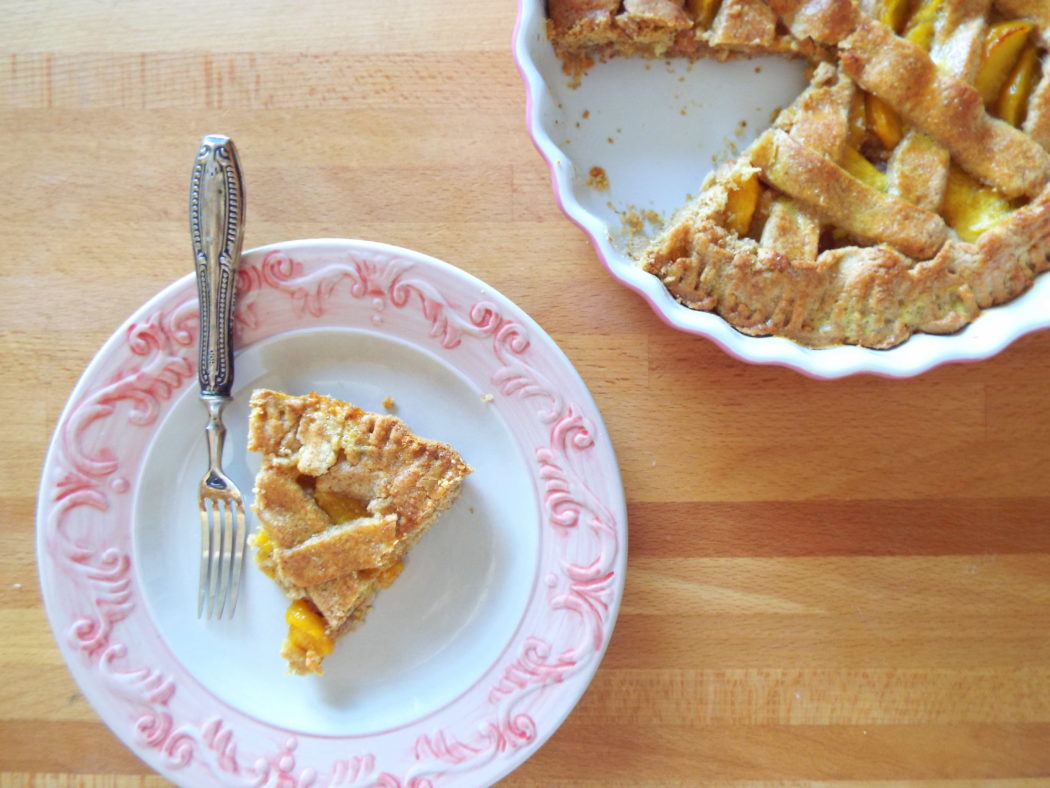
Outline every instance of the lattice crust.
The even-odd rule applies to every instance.
[[[263,455],[256,481],[254,509],[262,525],[256,540],[258,565],[280,585],[290,599],[309,599],[310,606],[302,616],[320,615],[325,639],[335,639],[362,621],[376,592],[394,579],[408,550],[454,501],[470,469],[455,450],[445,444],[420,438],[396,417],[366,412],[352,405],[313,393],[297,397],[260,389],[252,394],[248,448]],[[291,637],[283,652],[295,672],[319,672],[321,655],[295,646]]]
[[[708,176],[696,201],[685,207],[643,253],[642,262],[685,306],[718,312],[745,334],[786,336],[807,345],[855,344],[889,348],[916,332],[945,333],[964,327],[983,309],[1016,297],[1047,267],[1050,250],[1050,1],[1030,0],[769,0],[760,4],[777,16],[776,28],[816,52],[831,52],[833,62],[816,65],[810,87],[737,159]],[[628,4],[604,3],[613,23],[632,12]],[[781,35],[776,51],[803,52],[805,47],[785,44]],[[670,3],[685,15],[693,4]],[[635,53],[633,43],[618,52]],[[552,35],[561,23],[553,17]]]

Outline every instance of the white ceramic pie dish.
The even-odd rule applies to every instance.
[[[1028,292],[1009,303],[986,311],[966,329],[948,336],[917,335],[890,351],[847,346],[812,350],[780,337],[753,337],[742,334],[717,315],[691,310],[676,302],[657,279],[638,268],[628,251],[642,236],[634,229],[640,216],[667,217],[694,193],[709,170],[744,148],[768,126],[775,111],[791,102],[804,86],[803,63],[772,57],[728,63],[660,61],[624,58],[594,65],[574,87],[546,37],[544,0],[519,0],[519,15],[514,40],[515,57],[526,86],[528,130],[549,166],[554,192],[563,211],[588,234],[601,262],[615,279],[640,294],[666,323],[680,330],[709,338],[735,357],[751,363],[783,365],[817,378],[834,378],[861,373],[907,378],[948,362],[972,361],[991,357],[1023,334],[1050,326],[1050,277],[1043,275]],[[656,225],[645,221],[649,233]]]

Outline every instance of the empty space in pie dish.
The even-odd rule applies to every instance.
[[[519,442],[496,408],[480,397],[478,385],[424,349],[375,332],[323,327],[285,333],[250,346],[238,355],[233,403],[227,408],[226,470],[240,485],[248,504],[259,458],[245,450],[249,395],[254,388],[269,388],[297,395],[314,390],[375,412],[392,412],[420,436],[451,443],[474,469],[458,499],[408,555],[404,571],[391,587],[380,592],[363,626],[341,638],[325,663],[324,676],[290,676],[279,651],[287,630],[284,618],[287,600],[249,557],[235,619],[202,622],[195,618],[199,543],[195,488],[206,466],[205,413],[193,386],[174,404],[147,452],[134,511],[134,562],[151,617],[176,658],[216,697],[238,710],[282,728],[323,735],[357,735],[391,729],[439,709],[466,691],[495,661],[511,639],[533,592],[538,561],[540,530],[536,493]],[[393,411],[383,408],[387,397],[393,399]]]
[[[703,59],[695,62],[616,58],[591,66],[575,87],[565,75],[547,82],[552,100],[540,103],[539,121],[569,168],[564,184],[555,184],[563,207],[582,211],[600,222],[596,241],[607,241],[609,249],[629,265],[628,254],[689,198],[696,195],[704,178],[715,166],[738,155],[770,124],[777,111],[791,103],[806,86],[804,61],[770,56],[724,62]]]
[[[627,254],[643,235],[656,229],[651,219],[666,219],[690,197],[696,195],[705,176],[719,164],[735,157],[769,126],[776,113],[794,100],[807,85],[805,60],[766,55],[729,61],[616,57],[592,65],[581,75],[568,74],[547,38],[545,4],[539,0],[522,0],[515,40],[515,54],[528,90],[528,130],[551,167],[554,190],[562,208],[590,234],[616,275],[622,278],[634,264]]]

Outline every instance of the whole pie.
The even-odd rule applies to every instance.
[[[253,537],[257,565],[281,587],[292,602],[286,614],[289,631],[281,651],[292,673],[322,673],[322,661],[332,650],[336,639],[362,622],[377,591],[390,585],[400,572],[407,552],[459,495],[464,479],[472,470],[451,446],[419,437],[395,416],[367,412],[350,404],[314,393],[292,396],[269,390],[256,390],[251,397],[248,449],[261,454],[261,465],[255,481],[253,507],[261,527]]]
[[[720,57],[779,52],[811,60],[810,85],[745,152],[708,175],[695,199],[681,208],[639,255],[639,263],[687,307],[716,312],[744,334],[785,336],[808,346],[851,344],[888,349],[916,332],[949,333],[964,327],[988,307],[1014,299],[1050,264],[1050,0],[550,0],[548,31],[557,52],[576,70],[609,55]]]

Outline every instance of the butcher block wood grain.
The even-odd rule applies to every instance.
[[[604,272],[585,236],[560,213],[524,124],[524,90],[510,52],[516,8],[509,0],[342,2],[0,0],[0,239],[0,348],[3,354],[0,498],[4,519],[0,571],[0,786],[164,786],[99,720],[65,668],[43,611],[35,564],[34,508],[45,448],[70,389],[101,344],[136,307],[191,268],[185,214],[189,163],[201,135],[219,130],[237,139],[250,195],[246,247],[295,238],[347,236],[400,244],[449,261],[489,282],[519,304],[558,341],[592,390],[619,455],[629,512],[629,560],[622,609],[605,659],[576,709],[538,753],[504,780],[506,786],[879,785],[1050,785],[1050,331],[1028,335],[988,362],[947,366],[901,382],[865,376],[821,383],[784,369],[741,364],[704,339],[674,332]]]

